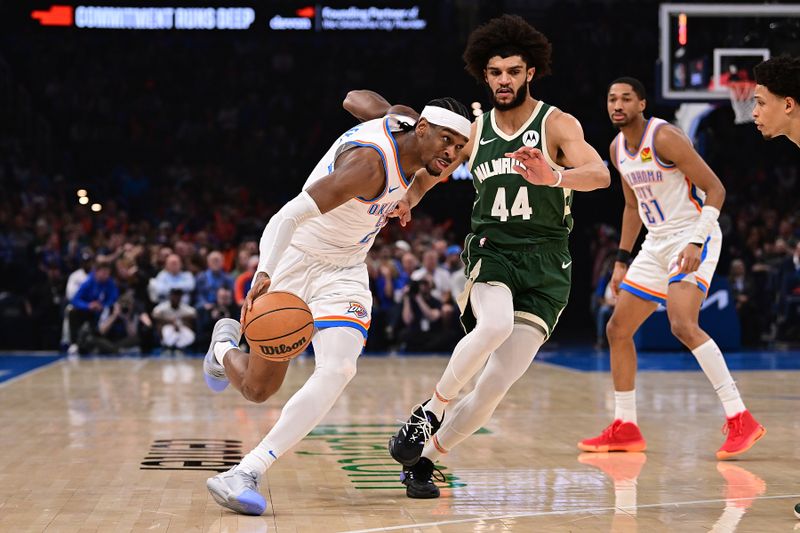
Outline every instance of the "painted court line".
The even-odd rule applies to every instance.
[[[767,496],[746,498],[731,498],[700,500],[693,500],[678,502],[670,502],[619,507],[615,506],[557,511],[525,513],[517,513],[502,515],[485,515],[473,518],[421,523],[414,523],[405,525],[377,528],[354,530],[349,530],[342,533],[367,533],[436,527],[447,525],[460,524],[516,518],[527,518],[531,517],[588,514],[613,511],[618,509],[623,511],[676,506],[674,507],[714,503],[726,503],[740,501],[765,500],[779,499],[800,498],[800,494]]]
[[[7,380],[0,382],[0,389],[14,383],[24,378],[40,372],[50,367],[59,363],[63,363],[67,358],[62,357],[60,358],[45,364],[37,367],[33,369],[22,373]]]

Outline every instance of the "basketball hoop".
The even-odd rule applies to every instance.
[[[735,114],[735,124],[742,124],[749,123],[754,121],[752,114],[755,105],[754,92],[756,83],[752,81],[730,81],[727,85],[729,92],[731,104]]]

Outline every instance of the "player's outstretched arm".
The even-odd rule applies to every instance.
[[[406,116],[417,121],[419,115],[416,111],[409,107],[401,104],[392,105],[382,96],[374,91],[366,90],[353,90],[348,92],[343,103],[343,107],[361,122],[382,117],[391,114]]]
[[[511,167],[532,184],[563,187],[577,191],[588,191],[608,187],[610,183],[610,174],[597,151],[585,141],[580,123],[569,114],[556,111],[547,120],[547,133],[557,149],[550,153],[558,152],[557,163],[571,169],[563,171],[553,171],[547,163],[541,150],[524,146],[513,153],[505,154],[521,162],[523,167],[516,165]]]

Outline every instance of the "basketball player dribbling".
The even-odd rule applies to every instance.
[[[471,125],[466,107],[450,97],[428,102],[417,121],[415,112],[404,107],[405,116],[391,115],[361,123],[340,136],[314,168],[299,195],[285,205],[269,221],[260,240],[260,259],[257,272],[243,307],[242,323],[255,298],[269,290],[289,291],[303,298],[313,314],[315,330],[312,338],[316,364],[313,374],[285,405],[278,420],[262,441],[233,469],[208,479],[207,487],[217,503],[242,514],[263,514],[267,503],[258,490],[260,478],[276,460],[306,436],[328,412],[356,372],[356,361],[363,349],[370,322],[372,300],[365,259],[375,237],[419,170],[434,176],[446,169],[467,142]],[[210,388],[218,393],[230,382],[248,401],[264,401],[282,382],[289,362],[273,362],[238,350],[240,322],[223,318],[214,327],[211,344],[204,360],[205,379]]]
[[[468,145],[446,174],[467,160],[477,194],[472,214],[472,233],[466,237],[463,256],[469,281],[458,303],[467,335],[458,343],[429,401],[413,409],[413,415],[390,442],[390,454],[404,466],[403,477],[408,498],[436,498],[441,494],[433,481],[434,462],[485,424],[512,385],[524,374],[541,346],[552,333],[567,302],[571,281],[571,260],[567,241],[572,225],[572,190],[587,191],[609,186],[610,174],[597,152],[585,141],[580,123],[572,116],[531,96],[530,82],[549,73],[551,47],[548,39],[519,16],[503,15],[472,31],[464,55],[467,71],[489,90],[494,109],[475,120]],[[397,212],[402,222],[409,220],[409,211],[424,192],[425,181],[413,187]],[[446,406],[483,367],[476,386],[452,411],[445,413]]]
[[[758,129],[767,140],[781,136],[786,136],[800,148],[800,57],[779,56],[768,60],[761,63],[754,68],[754,73],[757,84],[755,88],[755,106],[752,114]]]
[[[646,120],[643,115],[646,103],[644,86],[637,79],[625,77],[612,81],[607,94],[607,107],[611,122],[621,131],[610,144],[610,159],[620,173],[625,200],[619,249],[610,284],[618,299],[607,328],[616,405],[614,420],[599,436],[581,441],[577,447],[586,452],[643,451],[647,446],[637,424],[635,385],[637,358],[633,337],[635,332],[660,304],[665,304],[672,332],[694,355],[721,400],[727,418],[724,428],[728,437],[716,454],[718,459],[727,459],[745,452],[767,432],[745,407],[719,347],[698,325],[700,307],[705,298],[720,255],[722,235],[717,221],[726,192],[719,179],[693,148],[690,141],[679,128],[655,117]],[[644,223],[647,235],[640,251],[629,267],[630,253]]]

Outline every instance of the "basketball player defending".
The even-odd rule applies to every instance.
[[[754,73],[757,84],[755,88],[755,106],[752,114],[758,129],[766,139],[770,139],[781,136],[786,136],[794,143],[800,147],[800,57],[779,56],[768,60],[761,63],[754,68]]]
[[[572,190],[587,191],[609,186],[610,174],[597,152],[585,142],[580,124],[574,117],[530,96],[530,81],[549,73],[551,46],[547,38],[519,16],[503,15],[472,31],[464,55],[467,71],[489,90],[494,109],[477,119],[464,152],[446,172],[451,172],[467,159],[477,193],[471,220],[472,233],[467,236],[463,254],[469,283],[458,301],[467,334],[457,345],[430,401],[413,409],[411,418],[390,441],[390,453],[404,467],[404,480],[409,498],[436,498],[440,492],[432,481],[433,463],[485,424],[513,383],[523,375],[541,346],[552,332],[567,302],[571,281],[571,260],[568,248],[568,236],[573,224],[571,214]],[[416,204],[429,181],[421,181],[398,210],[401,222],[408,221],[408,209]],[[484,367],[476,385],[446,417],[444,411],[466,383]]]
[[[269,220],[260,242],[260,262],[242,314],[251,308],[253,300],[270,289],[293,292],[308,304],[314,317],[315,331],[312,339],[316,363],[313,374],[285,405],[277,422],[256,448],[246,455],[238,466],[207,481],[207,487],[218,504],[243,514],[262,514],[267,503],[258,490],[259,480],[273,462],[307,435],[325,416],[356,372],[356,360],[362,351],[369,326],[372,301],[365,259],[374,239],[420,169],[437,176],[456,158],[471,134],[467,108],[450,97],[429,102],[414,125],[416,117],[388,116],[362,123],[341,135],[317,164],[300,193]],[[215,325],[211,344],[203,364],[206,381],[212,390],[219,392],[230,382],[250,401],[263,401],[281,384],[288,363],[276,363],[239,351],[240,322],[225,318]]]
[[[614,420],[599,436],[579,442],[578,447],[587,452],[644,451],[646,443],[637,425],[635,382],[637,359],[633,337],[637,329],[656,309],[659,303],[666,305],[672,332],[695,356],[722,402],[727,419],[727,439],[717,453],[717,459],[726,459],[745,452],[766,432],[745,407],[719,347],[698,325],[699,311],[707,293],[721,250],[721,233],[717,220],[726,192],[719,179],[701,158],[681,130],[656,117],[645,120],[643,114],[646,104],[644,87],[638,80],[625,77],[613,81],[608,90],[607,109],[612,122],[620,131],[610,146],[610,159],[621,174],[625,200],[619,249],[610,284],[618,300],[607,327],[616,404]],[[643,223],[648,230],[639,254],[628,267],[631,252]]]

